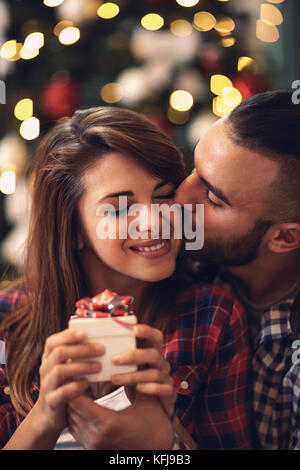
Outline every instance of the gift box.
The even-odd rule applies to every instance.
[[[76,302],[76,307],[75,315],[70,318],[69,323],[69,328],[83,331],[87,334],[86,342],[98,343],[103,345],[105,349],[104,355],[89,360],[98,361],[102,364],[102,368],[100,372],[84,375],[91,382],[102,382],[111,380],[112,375],[122,373],[133,372],[137,369],[135,365],[116,365],[112,363],[111,357],[122,352],[136,348],[136,339],[133,330],[133,326],[137,324],[137,319],[131,308],[133,298],[129,296],[121,296],[109,290],[105,291],[92,298],[84,298]]]

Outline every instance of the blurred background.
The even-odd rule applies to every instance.
[[[43,135],[58,121],[72,114],[77,107],[104,105],[122,106],[144,114],[169,134],[184,154],[188,171],[191,167],[194,146],[214,121],[227,114],[244,99],[260,92],[279,88],[290,89],[294,80],[300,79],[300,62],[296,51],[300,13],[300,0],[115,0],[111,2],[96,0],[0,0],[0,256],[0,289],[19,273],[22,266],[22,248],[27,236],[30,201],[30,181],[28,177],[28,167],[37,145]]]

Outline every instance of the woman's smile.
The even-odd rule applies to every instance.
[[[145,258],[152,259],[159,258],[169,253],[171,246],[170,240],[164,240],[153,240],[143,243],[138,244],[140,245],[131,246],[130,249],[136,253],[136,254]]]

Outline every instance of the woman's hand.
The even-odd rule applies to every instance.
[[[60,432],[67,426],[65,405],[68,401],[77,397],[83,393],[87,388],[89,384],[87,380],[75,377],[101,371],[101,366],[100,362],[84,360],[90,358],[102,355],[104,352],[104,346],[88,343],[84,343],[85,333],[70,329],[67,329],[47,338],[40,368],[40,390],[39,397],[35,406],[35,416],[38,415],[42,432],[47,430],[55,432]],[[72,360],[80,358],[80,362]]]
[[[138,370],[134,372],[114,375],[111,380],[113,384],[127,387],[130,386],[135,386],[137,391],[145,394],[159,397],[162,404],[169,417],[173,414],[174,405],[176,398],[176,394],[170,372],[170,365],[162,356],[163,335],[161,331],[144,324],[141,324],[134,327],[134,331],[137,338],[143,341],[143,348],[124,352],[112,357],[113,364],[122,365],[134,365],[138,366]],[[133,390],[127,389],[127,393],[131,400]]]

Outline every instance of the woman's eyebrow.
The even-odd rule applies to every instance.
[[[108,194],[100,199],[98,200],[96,204],[98,204],[102,201],[109,198],[116,198],[120,196],[134,196],[134,193],[131,191],[124,191],[120,192],[117,192]],[[154,186],[154,191],[160,188],[165,185],[172,184],[174,184],[171,182],[164,181],[157,183],[155,187]]]
[[[98,200],[96,204],[98,204],[102,201],[109,198],[116,198],[120,196],[132,196],[135,194],[131,191],[121,191],[123,192],[110,193]]]

